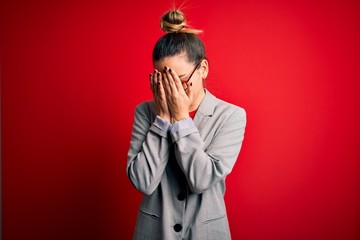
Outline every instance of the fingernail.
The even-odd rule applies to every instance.
[[[164,66],[164,70],[167,70],[168,69],[167,66]]]
[[[150,72],[149,77],[152,77],[152,74]]]
[[[192,86],[192,82],[191,81],[190,86]]]
[[[159,80],[158,85],[160,85],[160,81]]]
[[[172,71],[172,69],[170,67],[169,70],[170,74]]]
[[[160,72],[157,72],[157,76],[160,76]]]
[[[166,69],[165,70],[164,68],[163,73],[166,73]]]

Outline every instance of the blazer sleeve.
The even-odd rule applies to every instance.
[[[161,179],[169,157],[169,142],[168,131],[170,124],[157,116],[152,123],[150,103],[137,105],[135,112],[134,121],[132,129],[132,135],[130,143],[130,147],[128,152],[127,169],[126,167],[127,174],[131,182],[135,187],[137,189],[144,194],[151,195],[157,187]]]
[[[188,118],[180,122],[175,123],[171,131],[172,140],[175,145],[175,152],[178,163],[182,169],[186,177],[191,191],[197,193],[202,193],[224,179],[231,171],[237,159],[242,143],[244,136],[246,121],[246,113],[244,109],[238,107],[225,119],[223,119],[210,144],[204,150],[204,143],[196,127],[191,118]]]

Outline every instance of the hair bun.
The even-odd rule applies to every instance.
[[[162,15],[161,20],[161,25],[160,23],[161,28],[164,32],[169,33],[184,32],[197,34],[203,31],[189,28],[185,28],[186,24],[186,21],[185,16],[180,10],[176,9],[174,10],[169,11]]]
[[[179,10],[172,10],[162,15],[164,16],[161,17],[161,29],[166,32],[169,33],[177,32],[184,28],[186,24],[186,22],[184,14]]]

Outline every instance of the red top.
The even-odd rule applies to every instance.
[[[189,115],[193,120],[195,115],[197,111],[197,110],[191,112],[189,112]]]

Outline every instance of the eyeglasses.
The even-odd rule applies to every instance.
[[[189,77],[186,81],[182,81],[188,83],[195,72],[199,67],[201,63],[201,62],[197,64],[192,72]]]

